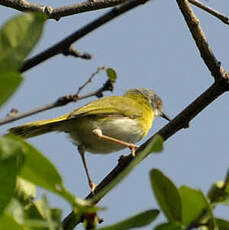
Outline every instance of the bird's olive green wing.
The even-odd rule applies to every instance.
[[[69,115],[68,119],[72,119],[72,118],[89,116],[94,115],[103,116],[107,116],[111,115],[112,116],[116,115],[117,116],[134,117],[138,117],[142,115],[141,105],[134,100],[130,98],[123,96],[111,96],[94,101],[80,108],[75,110]]]

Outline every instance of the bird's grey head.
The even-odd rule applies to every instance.
[[[152,106],[154,110],[154,115],[156,116],[160,116],[164,118],[169,121],[170,121],[169,117],[163,112],[163,106],[161,98],[152,90],[144,88],[137,88],[135,89],[131,89],[127,91],[130,92],[137,92],[141,94],[147,98]]]

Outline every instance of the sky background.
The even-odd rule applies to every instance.
[[[113,67],[117,72],[118,77],[113,93],[106,91],[105,96],[124,94],[127,89],[139,87],[154,89],[163,100],[165,111],[172,119],[213,83],[213,79],[201,58],[189,31],[175,1],[163,0],[153,0],[119,17],[88,35],[73,45],[81,52],[88,52],[94,56],[90,61],[59,55],[37,66],[23,74],[25,78],[20,88],[9,101],[0,111],[0,117],[4,117],[11,108],[17,108],[22,112],[54,101],[60,96],[74,93],[99,66]],[[229,163],[228,121],[229,111],[228,103],[229,97],[226,93],[211,104],[192,121],[190,127],[180,131],[166,141],[162,154],[149,156],[120,184],[106,196],[99,205],[107,207],[106,211],[98,214],[105,219],[104,225],[110,224],[145,210],[158,207],[151,190],[149,178],[149,171],[153,168],[160,169],[174,181],[177,186],[186,185],[206,192],[213,182],[224,179]],[[74,194],[82,198],[88,194],[89,189],[82,163],[75,147],[63,133],[53,133],[28,140],[54,163],[63,176],[65,184]],[[101,10],[63,18],[59,21],[49,20],[46,25],[42,38],[31,56],[45,49],[99,16],[108,10]],[[228,71],[229,68],[229,50],[228,45],[229,27],[215,18],[193,6],[211,47],[217,58]],[[120,155],[129,152],[124,150],[107,156],[86,154],[87,162],[94,182],[99,183],[112,168],[116,165]],[[1,134],[5,133],[8,128],[30,121],[53,118],[68,112],[96,98],[92,98],[51,110],[1,127]],[[209,0],[204,3],[220,11],[229,16],[229,0]],[[64,209],[64,217],[70,210],[69,205],[58,197],[50,195],[50,204]],[[95,78],[92,84],[83,91],[86,93],[98,88],[107,79],[103,72]],[[0,24],[20,12],[0,6]],[[141,143],[166,124],[166,120],[157,117],[149,134]],[[41,4],[56,6],[73,3],[69,1],[42,1]],[[227,209],[221,207],[216,209],[216,213],[222,217],[228,217],[225,212]],[[153,229],[151,225],[141,229]],[[163,221],[162,213],[158,221]]]

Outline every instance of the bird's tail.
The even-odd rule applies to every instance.
[[[67,119],[67,115],[64,115],[54,119],[44,120],[29,123],[19,126],[9,129],[9,132],[22,137],[24,138],[28,138],[38,136],[47,133],[55,131],[60,131],[63,126],[64,123]]]

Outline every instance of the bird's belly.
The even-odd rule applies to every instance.
[[[70,135],[74,142],[78,145],[83,145],[88,152],[106,154],[104,153],[109,153],[123,149],[125,146],[106,140],[96,136],[93,132],[94,129],[100,129],[102,132],[102,134],[111,137],[127,142],[131,143],[135,143],[143,137],[144,133],[141,129],[139,125],[137,120],[128,118],[127,116],[122,118],[107,118],[92,120],[94,119],[89,119],[85,120],[81,119],[81,122],[77,122],[75,129],[70,130]]]

